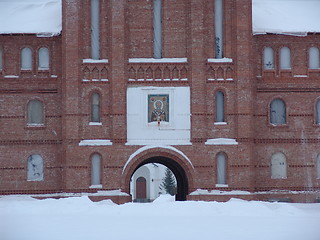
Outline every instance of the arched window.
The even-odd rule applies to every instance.
[[[98,93],[94,93],[92,94],[91,105],[91,122],[100,122],[100,95]]]
[[[273,154],[271,160],[271,178],[276,179],[280,179],[287,178],[287,167],[286,158],[284,154],[280,152]]]
[[[30,48],[23,48],[21,52],[21,70],[32,70],[32,52]]]
[[[41,70],[45,70],[49,69],[49,52],[48,48],[44,47],[43,47],[39,49],[38,56],[38,69]]]
[[[316,119],[316,124],[320,124],[320,98],[319,98],[316,103],[316,110],[315,111],[316,115],[315,119],[316,117],[315,121]]]
[[[43,125],[44,123],[44,114],[43,105],[41,101],[37,100],[32,100],[28,103],[27,108],[27,121],[29,125]]]
[[[282,47],[280,51],[280,68],[283,69],[291,69],[291,56],[290,49],[287,47]]]
[[[216,122],[223,122],[225,121],[224,110],[224,93],[220,91],[217,91],[216,94]]]
[[[99,4],[100,0],[91,0],[91,58],[94,59],[100,59],[100,6]]]
[[[91,158],[91,185],[95,186],[97,185],[101,185],[101,156],[98,154],[93,154]]]
[[[219,153],[217,156],[217,184],[227,184],[226,175],[226,166],[227,168],[226,159],[226,155],[223,153]]]
[[[4,70],[3,69],[3,51],[1,47],[0,48],[0,71]]]
[[[320,154],[318,154],[316,163],[317,173],[317,178],[320,179]]]
[[[44,177],[43,168],[44,170],[43,164],[43,160],[41,156],[39,155],[30,155],[27,160],[27,180],[30,181],[43,181]]]
[[[273,69],[274,69],[274,52],[272,48],[271,47],[267,47],[265,48],[264,49],[264,69],[268,70]]]
[[[319,49],[315,47],[311,47],[309,50],[309,69],[319,69],[320,67],[320,58]]]
[[[271,102],[270,107],[270,122],[271,124],[280,125],[286,124],[286,106],[284,101],[280,99],[275,99]]]

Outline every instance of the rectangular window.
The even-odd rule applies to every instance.
[[[162,13],[161,0],[154,0],[153,3],[153,18],[154,38],[154,42],[153,40],[154,46],[154,57],[155,59],[159,59],[162,58]]]
[[[99,22],[100,18],[100,6],[99,1],[101,0],[91,0],[91,58],[96,60],[100,59],[100,26]]]
[[[217,59],[223,58],[223,15],[223,1],[221,0],[215,0],[215,4],[214,6],[215,12],[214,10],[215,22],[215,58],[219,58]]]

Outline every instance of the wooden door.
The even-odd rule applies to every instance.
[[[143,177],[139,177],[136,181],[136,199],[145,199],[147,198],[146,193],[146,179]]]

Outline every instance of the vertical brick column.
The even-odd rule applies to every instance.
[[[126,99],[127,77],[125,71],[128,59],[125,53],[126,46],[125,35],[125,9],[126,0],[111,0],[111,36],[111,52],[110,56],[111,78],[111,115],[112,131],[111,135],[114,143],[122,143],[126,141]]]
[[[254,166],[253,159],[253,142],[252,142],[254,134],[253,107],[253,103],[255,100],[255,82],[252,70],[252,35],[251,0],[236,0],[235,13],[236,13],[235,20],[235,52],[236,60],[235,58],[236,70],[236,106],[237,120],[236,124],[237,128],[237,136],[240,141],[242,148],[242,154],[239,154],[239,161],[243,164],[251,166],[247,169],[243,169],[246,171],[248,183],[246,183],[251,190],[253,189]]]
[[[205,117],[206,109],[206,91],[205,68],[204,43],[204,10],[206,5],[204,0],[201,1],[197,0],[190,0],[189,12],[190,16],[189,23],[189,29],[188,54],[188,59],[190,66],[191,74],[190,72],[191,86],[191,115],[192,113],[191,122],[191,137],[192,141],[195,141],[206,138],[206,115]]]
[[[80,62],[81,56],[79,56],[79,5],[80,1],[74,0],[64,0],[63,3],[63,18],[62,39],[63,37],[62,46],[62,54],[63,52],[62,63],[63,68],[62,75],[62,87],[63,95],[62,104],[63,108],[62,121],[62,135],[64,146],[64,150],[62,154],[62,165],[63,169],[62,180],[64,188],[69,188],[67,184],[68,174],[66,167],[68,165],[67,161],[71,161],[72,157],[71,144],[76,144],[79,139],[79,124],[80,118],[79,114],[80,108],[80,102],[81,98],[79,96],[80,78],[79,80]]]

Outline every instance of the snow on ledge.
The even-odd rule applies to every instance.
[[[223,138],[217,138],[213,139],[208,139],[205,143],[205,145],[238,145],[238,143],[235,139]]]
[[[103,124],[100,122],[89,122],[89,125],[92,126],[100,126]]]
[[[112,144],[111,140],[103,139],[94,139],[92,140],[83,140],[79,142],[79,146],[107,146],[112,145]]]
[[[247,191],[242,191],[238,190],[228,191],[212,190],[210,191],[202,189],[198,189],[190,193],[190,195],[248,195],[253,194]]]
[[[130,58],[128,59],[129,63],[187,63],[187,58],[163,58],[159,59],[151,58]]]
[[[126,193],[121,191],[121,189],[116,189],[118,190],[102,190],[98,191],[95,193],[88,193],[84,192],[80,193],[62,193],[44,194],[32,194],[29,196],[34,197],[49,197],[47,198],[54,197],[72,197],[91,196],[130,196],[130,195]]]
[[[83,59],[83,63],[108,63],[108,59]]]
[[[19,76],[13,75],[5,75],[4,78],[19,78]]]
[[[214,122],[214,125],[227,125],[227,122]]]
[[[232,63],[233,61],[233,59],[229,58],[222,58],[220,59],[210,58],[206,60],[210,63]]]
[[[103,187],[100,183],[100,185],[92,185],[88,188],[93,189],[102,188]]]

